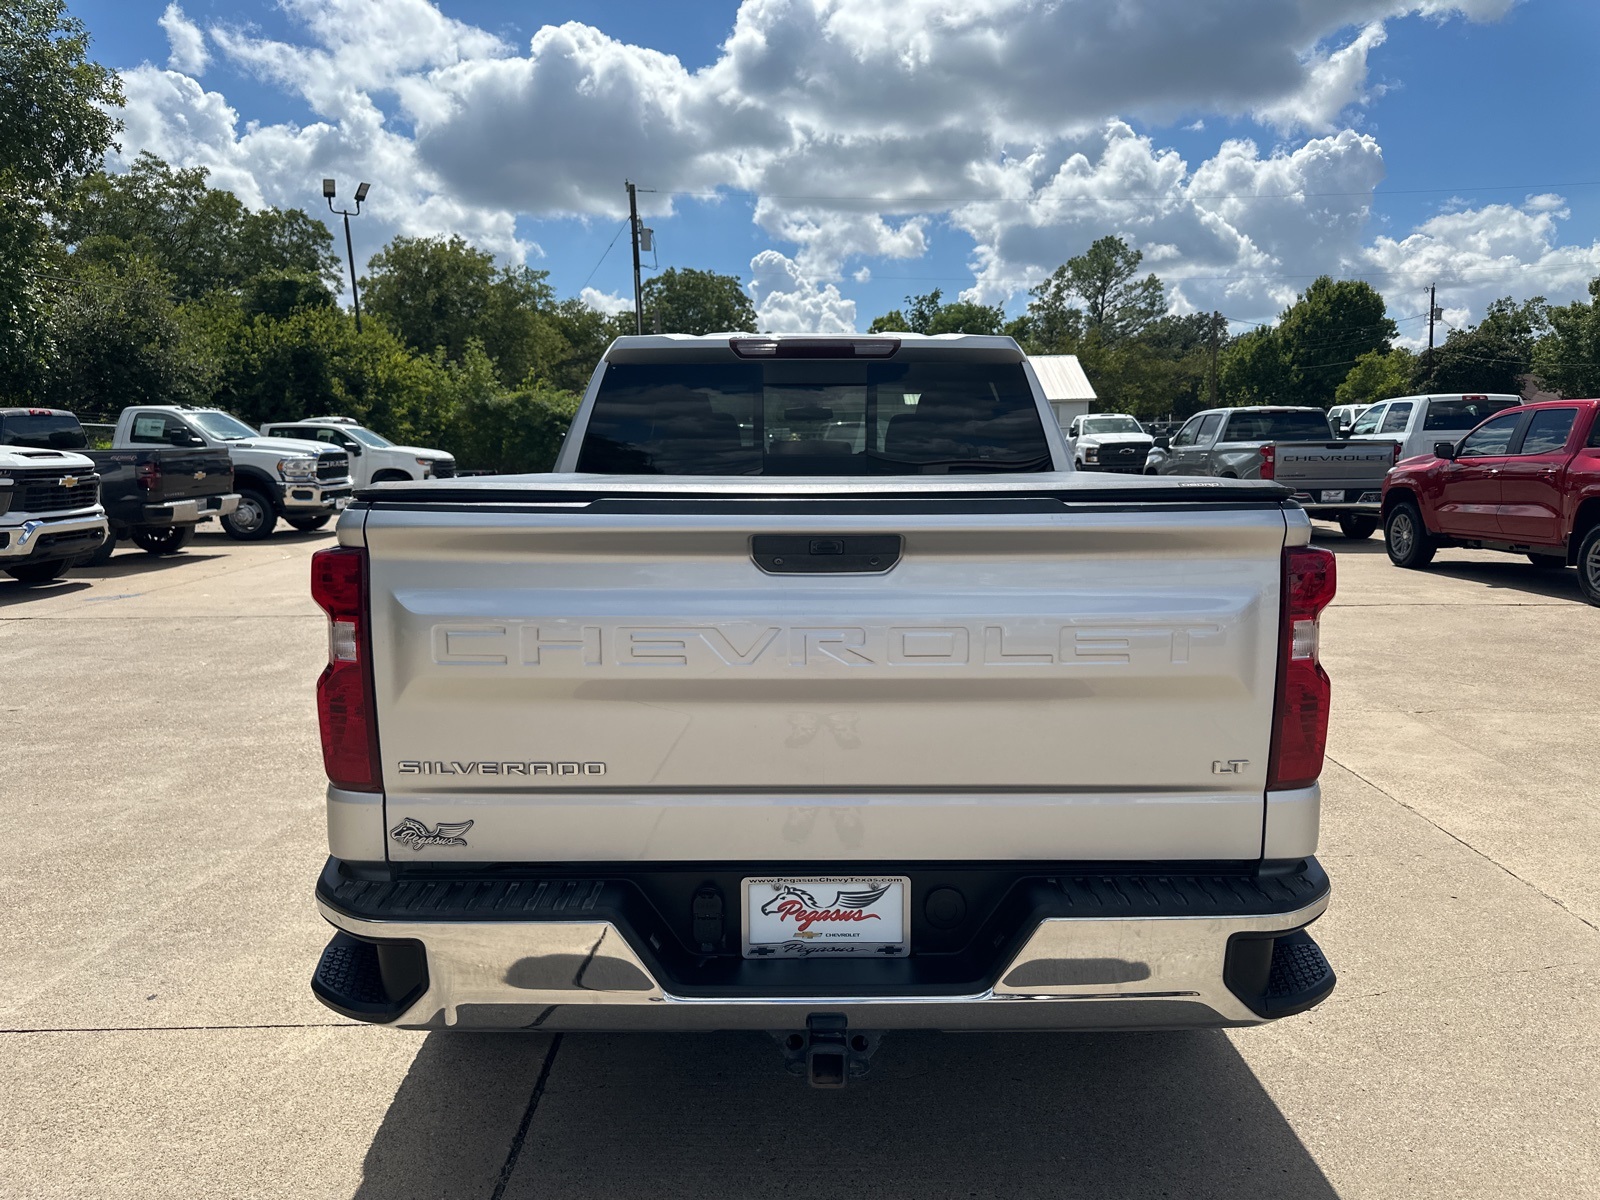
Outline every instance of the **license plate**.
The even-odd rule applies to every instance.
[[[1332,503],[1343,503],[1345,498],[1345,491],[1341,489],[1339,490],[1324,490],[1320,492],[1320,502],[1325,504]]]
[[[743,951],[745,958],[780,957],[902,956],[908,953],[910,883],[906,877],[841,876],[837,877],[762,877],[743,880]]]
[[[347,507],[350,501],[349,497],[337,497],[334,502],[336,510],[341,511]]]

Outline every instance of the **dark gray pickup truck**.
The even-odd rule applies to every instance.
[[[119,539],[127,539],[151,554],[173,554],[188,544],[198,523],[232,512],[239,502],[234,490],[232,464],[227,451],[190,447],[90,450],[88,438],[77,417],[69,411],[45,408],[0,408],[0,445],[69,451],[86,456],[96,463],[100,477],[101,499],[111,531],[89,562],[98,566],[109,559]]]

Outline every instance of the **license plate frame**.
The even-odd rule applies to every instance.
[[[893,875],[750,876],[741,883],[741,932],[744,958],[776,958],[903,957],[909,954],[911,887],[909,877]],[[779,908],[763,913],[761,909],[776,902]],[[843,913],[862,913],[861,917],[843,917]]]
[[[1345,489],[1332,489],[1330,490],[1320,490],[1318,494],[1320,503],[1326,504],[1337,503],[1345,503],[1346,493]]]

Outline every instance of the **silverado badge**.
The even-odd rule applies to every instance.
[[[453,823],[441,822],[432,829],[417,819],[407,817],[389,831],[392,838],[416,852],[427,846],[442,846],[467,845],[465,838],[461,836],[473,826],[474,820]]]

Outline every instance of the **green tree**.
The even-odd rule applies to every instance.
[[[567,347],[547,315],[555,297],[544,272],[522,266],[496,267],[493,255],[472,246],[459,236],[421,238],[397,237],[369,261],[368,274],[361,287],[366,311],[384,320],[408,347],[425,355],[439,350],[447,361],[461,361],[470,342],[477,340],[495,365],[499,380],[514,387],[564,358]]]
[[[1370,351],[1387,352],[1396,333],[1395,323],[1387,317],[1382,295],[1362,280],[1338,280],[1322,275],[1283,314],[1274,332],[1287,369],[1286,391],[1277,402],[1328,408],[1334,401],[1335,390],[1356,360]]]
[[[149,261],[134,257],[122,262],[120,272],[100,263],[72,264],[72,277],[60,292],[48,318],[52,352],[41,391],[53,406],[69,409],[88,420],[112,418],[123,406],[134,404],[188,402],[204,397],[206,370],[184,333],[171,298],[172,278]]]
[[[1085,253],[1070,259],[1030,292],[1029,318],[1043,352],[1072,352],[1066,345],[1096,336],[1107,347],[1136,336],[1168,310],[1164,286],[1156,274],[1136,278],[1143,254],[1115,235],[1098,238]]]
[[[1520,303],[1508,297],[1492,301],[1481,323],[1467,330],[1451,330],[1444,343],[1418,360],[1411,386],[1416,392],[1488,392],[1518,394],[1523,388],[1523,377],[1533,372],[1536,345],[1549,326],[1548,306],[1542,296]]]
[[[175,169],[151,153],[142,153],[125,173],[96,172],[84,180],[62,225],[62,234],[81,258],[114,264],[131,255],[143,256],[171,275],[179,298],[196,299],[214,290],[240,288],[264,272],[292,272],[320,277],[330,289],[340,287],[339,259],[333,254],[332,235],[324,224],[301,210],[249,210],[230,192],[208,186],[205,168]]]
[[[635,332],[634,314],[630,312],[608,314],[597,311],[574,297],[554,305],[547,315],[552,326],[561,337],[561,345],[554,357],[544,367],[540,377],[555,389],[579,393],[584,391],[604,351],[615,338]]]
[[[701,334],[757,330],[757,317],[753,303],[737,276],[692,269],[669,268],[645,281],[642,287],[642,301],[646,330],[650,331],[658,320],[661,333]]]
[[[1567,397],[1600,397],[1600,277],[1588,284],[1590,302],[1576,301],[1564,306],[1552,306],[1547,311],[1550,332],[1538,341],[1533,358],[1534,370],[1546,386]]]
[[[1369,405],[1384,399],[1407,394],[1412,391],[1412,380],[1417,368],[1416,356],[1402,346],[1386,352],[1371,350],[1359,356],[1335,391],[1334,400],[1339,405]]]
[[[1222,401],[1229,405],[1283,404],[1292,387],[1291,372],[1275,329],[1268,327],[1257,327],[1236,338],[1220,355],[1219,371]]]
[[[124,103],[117,74],[87,58],[89,37],[81,21],[67,15],[65,0],[0,0],[0,391],[27,397],[41,385],[42,367],[49,357],[46,321],[48,278],[61,258],[50,232],[50,222],[61,215],[76,182],[95,167],[110,147],[121,124],[110,112]]]
[[[869,326],[869,332],[906,332],[931,335],[949,333],[993,335],[1001,333],[1004,325],[1004,310],[998,306],[987,306],[965,301],[942,302],[942,289],[935,289],[926,294],[905,297],[908,311],[895,309],[874,319]]]

